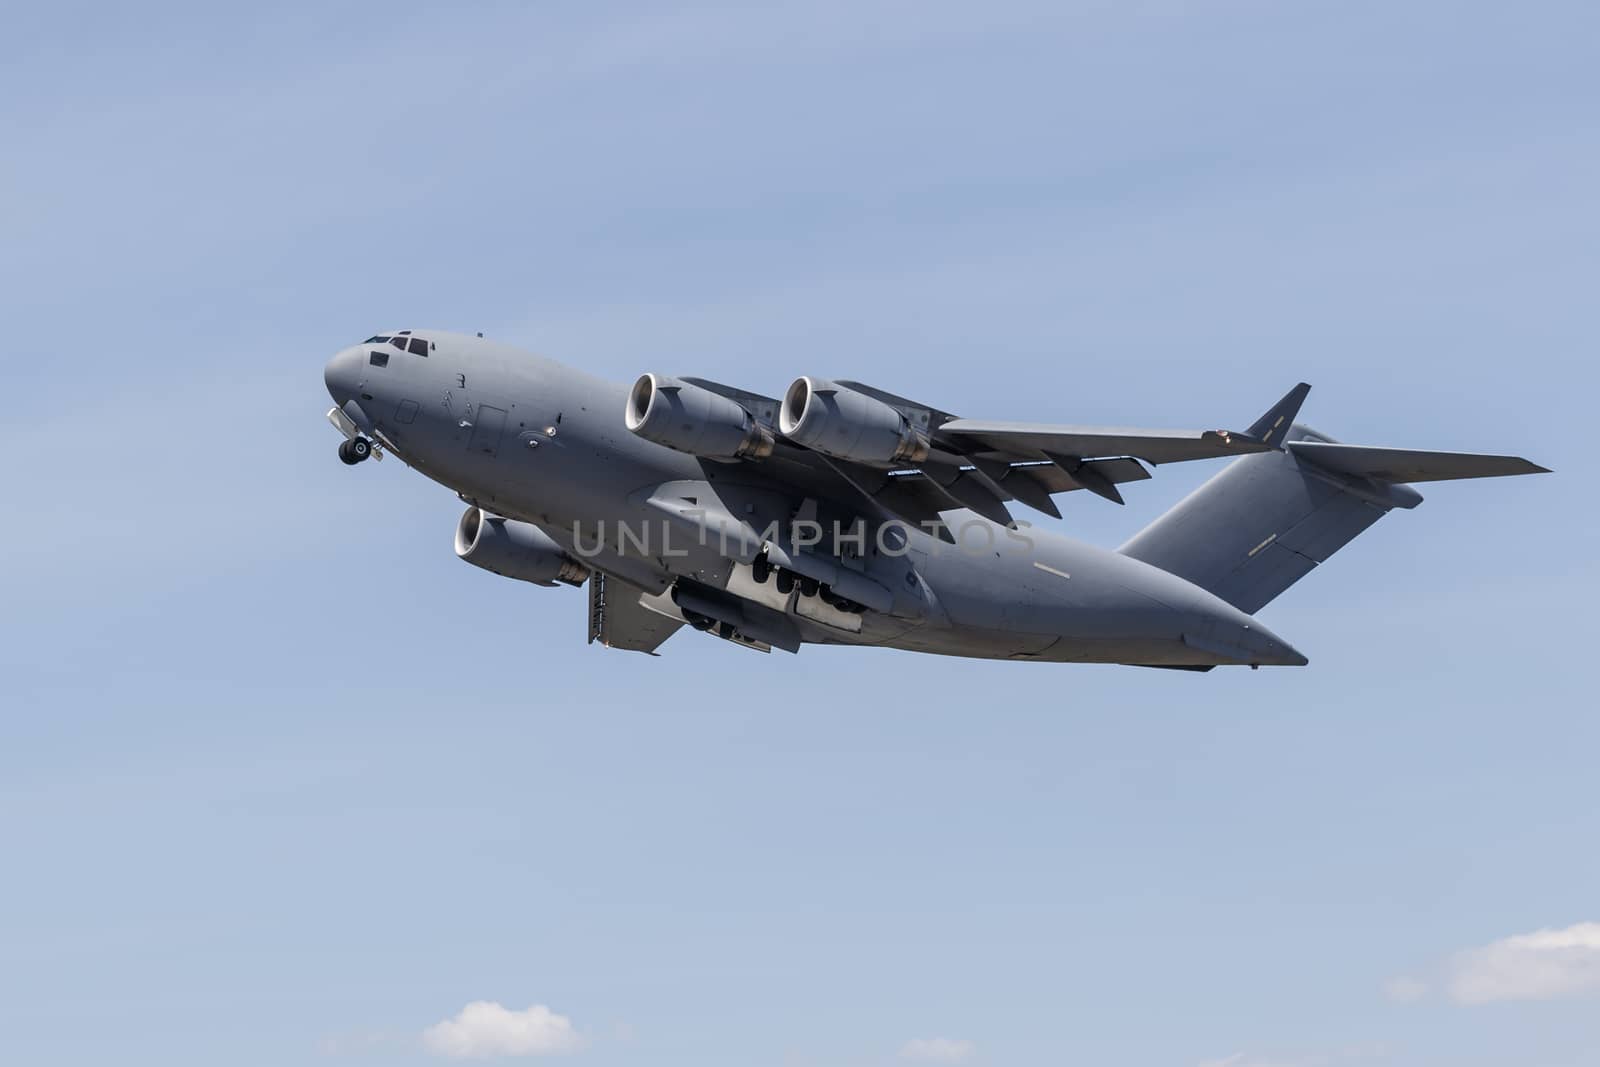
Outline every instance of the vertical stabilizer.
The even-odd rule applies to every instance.
[[[1280,449],[1241,457],[1121,547],[1119,551],[1191,581],[1247,613],[1256,612],[1393,509],[1413,509],[1423,498],[1405,482],[1546,472],[1543,468],[1517,457],[1417,451],[1344,445],[1296,423],[1284,432]],[[1280,412],[1276,407],[1249,431],[1263,441],[1279,432],[1273,424]],[[1280,402],[1297,408],[1304,392]]]

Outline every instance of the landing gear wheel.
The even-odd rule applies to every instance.
[[[765,584],[771,575],[772,567],[764,555],[756,558],[751,564],[751,577],[758,584]]]
[[[338,454],[341,461],[348,465],[355,465],[367,459],[371,454],[371,443],[364,438],[358,437],[345,440],[338,448]]]
[[[820,584],[818,581],[812,578],[802,576],[799,581],[800,590],[802,595],[808,597],[816,596],[819,592]]]
[[[787,571],[779,569],[776,574],[775,583],[778,592],[785,596],[789,595],[794,589],[795,581],[793,574]]]

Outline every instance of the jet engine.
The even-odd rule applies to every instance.
[[[773,434],[736,401],[707,389],[663,375],[647,373],[639,378],[630,391],[625,412],[626,428],[642,438],[673,449],[701,457],[730,460],[745,457],[763,457],[771,453],[774,443]]]
[[[929,439],[925,432],[913,426],[900,410],[871,396],[822,379],[800,377],[790,385],[780,406],[779,429],[785,436],[810,449],[838,458],[874,465],[920,463],[928,457]]]
[[[502,576],[551,587],[558,582],[579,587],[588,577],[590,570],[573,559],[548,535],[534,525],[496,516],[474,506],[468,508],[459,521],[455,537],[455,553],[463,560]]]

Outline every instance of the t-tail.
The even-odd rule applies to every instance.
[[[1394,508],[1412,509],[1424,499],[1409,483],[1542,473],[1548,470],[1519,457],[1346,445],[1294,421],[1310,387],[1302,382],[1244,434],[1275,448],[1239,458],[1120,548],[1120,552],[1184,578],[1247,613],[1255,613]]]

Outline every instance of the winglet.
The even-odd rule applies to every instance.
[[[1294,421],[1310,389],[1311,385],[1301,382],[1289,391],[1282,399],[1252,424],[1246,432],[1247,437],[1282,450],[1283,438]]]

